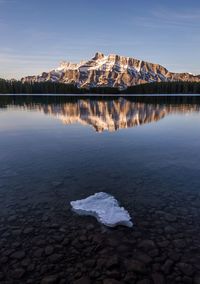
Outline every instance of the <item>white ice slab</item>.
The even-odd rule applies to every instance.
[[[114,227],[118,225],[124,225],[122,226],[132,227],[133,223],[131,222],[131,218],[127,210],[126,210],[122,207],[120,207],[117,200],[112,196],[108,194],[103,192],[99,192],[84,199],[70,202],[73,211],[80,215],[88,215],[93,216],[100,222],[105,225],[110,227]]]

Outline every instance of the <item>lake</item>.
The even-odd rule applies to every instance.
[[[200,97],[99,97],[1,96],[0,101],[0,260],[0,283],[40,283],[44,284],[57,283],[74,283],[78,284],[99,283],[107,284],[128,283],[148,284],[177,283],[200,283]],[[134,224],[132,228],[119,226],[112,229],[104,226],[92,217],[78,215],[71,210],[70,201],[80,199],[101,191],[111,194],[128,210]]]

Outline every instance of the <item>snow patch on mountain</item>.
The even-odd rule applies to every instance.
[[[22,82],[41,82],[50,81],[77,85],[79,87],[84,87],[88,88],[93,87],[117,87],[121,89],[138,84],[155,82],[178,81],[187,81],[200,82],[200,75],[195,75],[188,73],[177,73],[169,72],[167,69],[160,65],[147,62],[133,58],[111,54],[107,56],[102,53],[97,52],[93,58],[87,61],[82,61],[79,63],[73,63],[64,61],[56,68],[48,72],[44,72],[40,75],[22,78]]]

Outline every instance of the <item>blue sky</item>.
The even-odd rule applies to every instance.
[[[5,0],[0,0],[0,78],[20,78],[25,75],[37,74],[54,68],[63,60],[77,62],[83,59],[90,59],[97,50],[106,54],[113,53],[138,58],[163,65],[171,71],[181,72],[186,71],[200,74],[200,0],[170,0],[166,1],[148,0],[103,0],[99,1],[95,0]]]

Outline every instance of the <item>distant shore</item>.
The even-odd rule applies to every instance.
[[[49,97],[47,96],[58,97],[97,97],[200,97],[200,94],[93,94],[87,93],[89,94],[0,94],[0,96],[36,96],[43,97],[41,96]]]
[[[11,94],[26,95],[30,94],[33,95],[50,95],[83,96],[91,95],[94,96],[114,96],[112,95],[119,96],[176,96],[193,96],[200,95],[200,82],[177,81],[169,82],[155,82],[137,85],[130,86],[126,88],[122,88],[101,86],[88,88],[79,88],[78,86],[71,84],[59,83],[55,83],[50,81],[42,82],[25,82],[0,79],[0,94]]]

